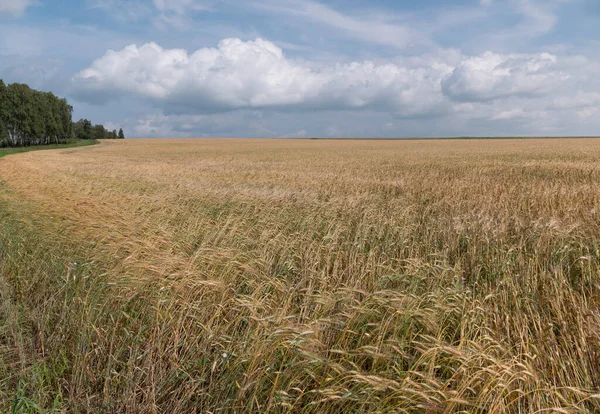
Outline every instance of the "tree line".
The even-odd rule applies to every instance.
[[[82,119],[76,122],[72,121],[73,106],[69,105],[66,99],[57,97],[53,93],[37,91],[24,84],[15,83],[6,85],[0,78],[0,147],[12,147],[53,144],[70,142],[75,139],[124,139],[123,129],[109,131],[102,125],[93,125],[88,119]]]
[[[125,139],[124,134],[122,128],[120,128],[118,134],[116,130],[110,131],[106,129],[102,124],[94,125],[87,119],[81,119],[74,123],[74,134],[77,139]]]

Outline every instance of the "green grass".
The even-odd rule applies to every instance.
[[[26,152],[33,151],[42,150],[59,149],[79,147],[93,145],[99,142],[96,140],[76,140],[71,142],[63,144],[56,144],[35,146],[12,148],[0,148],[0,158],[1,158],[7,155]]]
[[[28,203],[14,204],[14,195],[0,186],[0,313],[0,413],[40,413],[79,412],[112,412],[119,402],[107,396],[117,396],[124,386],[117,379],[115,384],[106,380],[127,365],[129,352],[135,344],[136,357],[142,353],[145,332],[139,327],[149,326],[153,313],[141,307],[143,295],[121,296],[125,291],[107,282],[101,265],[91,259],[90,244],[72,241],[61,225],[42,215],[35,214]],[[99,400],[87,401],[85,396],[105,396]]]

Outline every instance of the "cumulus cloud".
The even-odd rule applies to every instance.
[[[27,8],[36,2],[32,0],[0,0],[0,14],[5,13],[11,14],[17,16],[21,15]]]
[[[498,121],[539,116],[540,111],[573,108],[580,110],[598,104],[598,95],[589,93],[569,96],[570,72],[577,73],[568,59],[560,63],[558,57],[547,53],[503,55],[487,52],[473,58],[454,53],[382,63],[367,61],[322,65],[313,62],[297,61],[287,58],[281,48],[266,40],[244,41],[237,39],[225,39],[215,48],[202,48],[190,54],[184,49],[165,49],[152,42],[141,46],[131,45],[117,51],[109,51],[72,79],[74,95],[83,101],[101,103],[124,96],[141,97],[168,115],[205,114],[246,110],[270,110],[303,112],[356,110],[387,113],[396,118],[438,117],[450,114]],[[497,102],[491,111],[484,105]],[[546,100],[536,98],[549,95]]]
[[[379,64],[369,61],[324,66],[302,63],[287,59],[281,49],[272,43],[261,39],[245,42],[238,39],[224,39],[217,48],[202,48],[191,54],[181,49],[164,49],[153,42],[142,46],[130,45],[119,51],[110,51],[73,78],[75,90],[81,100],[98,101],[110,99],[119,94],[134,94],[151,100],[168,111],[177,113],[214,112],[241,109],[373,109],[393,112],[401,116],[416,116],[434,113],[440,110],[445,99],[439,87],[442,78],[451,72],[452,67],[442,63],[417,67],[403,66],[391,63]]]
[[[457,101],[467,102],[472,101],[488,101],[513,96],[529,96],[543,93],[557,84],[569,79],[569,75],[557,69],[557,56],[545,53],[533,55],[499,55],[491,52],[487,52],[480,56],[468,58],[459,64],[442,82],[442,87],[446,95]]]

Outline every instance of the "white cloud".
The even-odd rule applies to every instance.
[[[583,108],[600,105],[600,93],[596,92],[586,92],[578,91],[574,94],[571,94],[567,96],[562,96],[554,99],[550,106],[554,109],[564,109]]]
[[[557,26],[563,5],[570,2],[578,2],[582,0],[480,0],[479,10],[486,13],[486,18],[483,26],[478,26],[478,31],[476,36],[469,42],[476,47],[495,48],[493,49],[508,51],[524,48],[528,43],[553,32]]]
[[[261,39],[245,42],[238,39],[224,39],[217,48],[204,48],[190,54],[181,49],[164,49],[152,42],[139,47],[131,45],[119,51],[110,51],[72,79],[80,96],[90,100],[106,98],[120,94],[133,94],[150,99],[172,112],[205,112],[255,108],[338,109],[376,109],[393,112],[401,116],[428,115],[439,111],[444,101],[440,86],[441,79],[453,68],[443,63],[415,67],[392,64],[376,64],[370,61],[324,66],[302,64],[286,58],[282,50],[272,43]]]
[[[218,0],[153,0],[153,4],[159,13],[153,20],[155,26],[166,31],[169,27],[174,27],[180,29],[186,29],[192,26],[192,21],[189,15],[193,13],[209,11]]]
[[[380,62],[366,61],[331,64],[293,60],[286,57],[282,49],[268,41],[260,39],[245,42],[239,39],[225,39],[215,48],[203,48],[191,53],[181,49],[165,49],[152,42],[141,46],[131,45],[117,51],[109,51],[72,79],[74,92],[82,101],[99,102],[122,97],[136,97],[158,109],[160,113],[134,126],[136,134],[159,136],[214,135],[232,133],[257,136],[284,136],[305,131],[307,136],[320,135],[369,136],[375,124],[381,133],[407,135],[406,124],[420,135],[445,135],[453,132],[489,135],[500,133],[584,133],[595,125],[594,115],[600,103],[600,84],[594,80],[598,65],[577,56],[558,57],[550,54],[498,54],[487,52],[477,56],[465,56],[455,51],[446,51],[431,55]],[[574,125],[572,120],[586,118],[586,124]],[[250,124],[252,132],[242,133]],[[423,123],[423,117],[433,120]]]
[[[582,118],[587,118],[596,117],[598,113],[600,110],[598,107],[586,107],[582,109],[577,111],[576,110],[577,115]]]
[[[500,2],[492,0],[480,0],[480,4],[485,7],[505,5],[509,7],[522,16],[523,22],[508,32],[503,33],[503,37],[526,36],[534,36],[541,35],[550,31],[555,27],[558,19],[556,15],[552,10],[556,3],[567,2],[572,0],[547,0],[543,1],[535,0],[511,0]]]
[[[466,59],[455,68],[452,73],[441,82],[445,94],[457,101],[489,101],[504,97],[517,96],[529,96],[546,92],[558,84],[568,79],[570,76],[557,68],[557,56],[545,53],[530,55],[501,55],[486,51],[483,55]]]
[[[250,4],[279,16],[284,15],[296,16],[304,19],[311,24],[316,22],[340,31],[360,40],[403,49],[418,44],[430,44],[429,40],[423,37],[421,33],[410,28],[406,25],[393,21],[391,13],[362,13],[358,16],[354,16],[340,12],[316,1],[310,0],[288,0],[284,2],[279,0],[262,0]]]
[[[21,16],[27,8],[32,5],[35,4],[35,0],[0,0],[0,14],[5,13],[11,14],[15,16]]]
[[[87,0],[90,7],[100,9],[106,12],[112,18],[122,23],[143,21],[145,20],[150,21],[157,27],[161,29],[167,29],[171,27],[182,29],[189,28],[193,23],[191,16],[194,13],[203,12],[212,10],[214,5],[222,0],[155,0],[151,1],[143,0]]]
[[[509,120],[517,118],[522,118],[526,116],[525,112],[524,112],[523,108],[516,108],[514,109],[502,111],[492,116],[491,120]]]
[[[525,21],[517,30],[520,35],[533,36],[544,34],[551,31],[554,27],[558,19],[556,16],[547,6],[552,3],[547,0],[544,6],[537,3],[533,0],[515,0],[517,10],[525,17]]]

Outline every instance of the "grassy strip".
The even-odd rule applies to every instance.
[[[55,238],[45,237],[49,223],[32,215],[18,211],[6,191],[0,188],[0,388],[0,411],[17,413],[58,412],[67,404],[62,383],[73,371],[73,339],[68,338],[75,333],[73,324],[82,316],[81,302],[75,300],[78,293],[88,297],[91,288],[88,270],[81,255],[82,251],[74,246],[67,246],[58,231]]]
[[[7,155],[26,152],[33,151],[42,150],[61,149],[79,147],[93,145],[99,142],[96,140],[77,140],[64,144],[56,144],[35,146],[12,148],[0,148],[0,158],[1,158]]]
[[[112,280],[109,284],[103,270],[108,264],[94,255],[94,245],[74,241],[59,223],[36,213],[27,203],[18,203],[15,195],[0,187],[0,412],[26,413],[83,412],[114,412],[126,404],[118,397],[123,390],[136,386],[134,382],[122,382],[121,370],[136,367],[130,359],[129,350],[139,357],[142,353],[153,313],[143,295],[139,295]],[[150,287],[146,294],[153,295]]]

